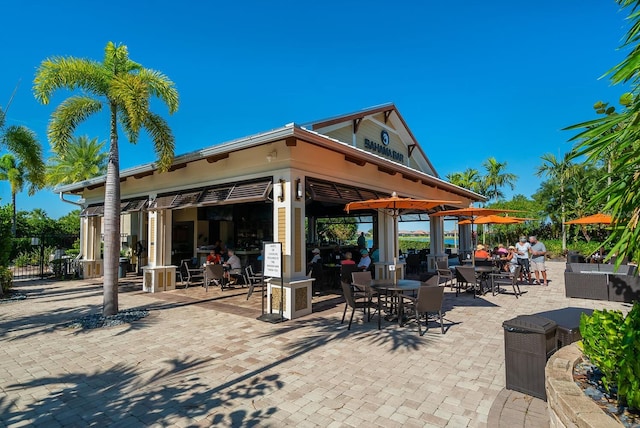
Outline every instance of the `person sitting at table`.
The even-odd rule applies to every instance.
[[[308,265],[312,265],[314,263],[320,263],[322,262],[320,254],[320,249],[318,248],[314,248],[312,251],[312,258],[308,264]]]
[[[357,266],[359,270],[363,271],[367,271],[369,268],[371,263],[371,259],[367,250],[362,248],[361,253],[361,257],[360,261]]]
[[[371,261],[374,263],[378,263],[379,261],[379,249],[378,247],[374,245],[371,249]]]
[[[508,249],[508,253],[502,260],[506,261],[505,262],[504,266],[504,270],[511,273],[514,273],[518,263],[517,257],[516,250],[515,246],[509,246]]]
[[[345,259],[341,261],[341,265],[355,265],[355,261],[352,258],[352,253],[348,251],[345,254]]]
[[[481,244],[478,244],[476,250],[473,256],[477,259],[488,259],[490,258],[490,254],[485,250],[485,246]]]
[[[221,263],[221,258],[219,254],[213,249],[212,249],[206,259],[206,264],[217,264]]]
[[[232,285],[236,283],[238,277],[242,275],[241,268],[242,268],[240,259],[235,253],[233,249],[228,249],[227,252],[229,257],[228,257],[227,261],[222,264],[225,266],[225,277],[228,281],[229,285]]]
[[[500,243],[499,242],[497,249],[497,254],[502,257],[503,257],[507,256],[509,252],[507,248],[505,248],[504,244]]]

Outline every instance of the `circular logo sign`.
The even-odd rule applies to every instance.
[[[390,141],[388,132],[386,130],[382,130],[381,133],[381,138],[382,144],[386,146],[389,145]]]

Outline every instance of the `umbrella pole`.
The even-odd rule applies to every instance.
[[[394,225],[394,234],[393,259],[394,271],[392,272],[393,278],[393,284],[396,285],[397,276],[395,271],[396,267],[396,262],[398,254],[397,244],[398,238],[397,216],[395,214],[395,209],[394,211],[393,219]]]
[[[474,224],[473,217],[471,217],[471,237],[472,245],[471,250],[472,266],[476,267],[475,266],[475,257],[474,242],[473,237],[474,237],[473,233],[474,229]],[[476,236],[476,243],[477,241],[477,234]]]

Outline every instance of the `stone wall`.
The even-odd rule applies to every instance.
[[[587,397],[573,379],[573,368],[582,356],[582,352],[575,343],[562,348],[551,357],[547,363],[545,370],[545,385],[551,428],[618,428],[622,425],[606,414],[591,398]]]

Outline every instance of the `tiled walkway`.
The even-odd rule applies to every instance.
[[[154,295],[141,293],[139,281],[123,280],[120,296],[120,309],[149,308],[150,316],[130,325],[84,331],[64,327],[72,319],[101,310],[102,292],[99,281],[46,282],[17,284],[17,290],[28,293],[26,301],[0,304],[0,426],[254,426],[337,427],[341,426],[476,427],[540,427],[548,425],[545,402],[505,389],[503,321],[515,316],[570,306],[629,310],[625,305],[565,298],[562,276],[563,262],[549,264],[551,286],[523,286],[527,292],[519,299],[507,294],[474,299],[466,294],[459,297],[447,289],[445,301],[446,335],[433,328],[424,336],[419,338],[415,324],[399,328],[395,323],[385,323],[379,332],[375,322],[364,323],[358,312],[350,332],[340,322],[343,308],[342,299],[323,296],[322,310],[303,318],[279,324],[264,323],[255,319],[260,313],[259,293],[246,302],[246,289],[232,292],[192,287]]]

